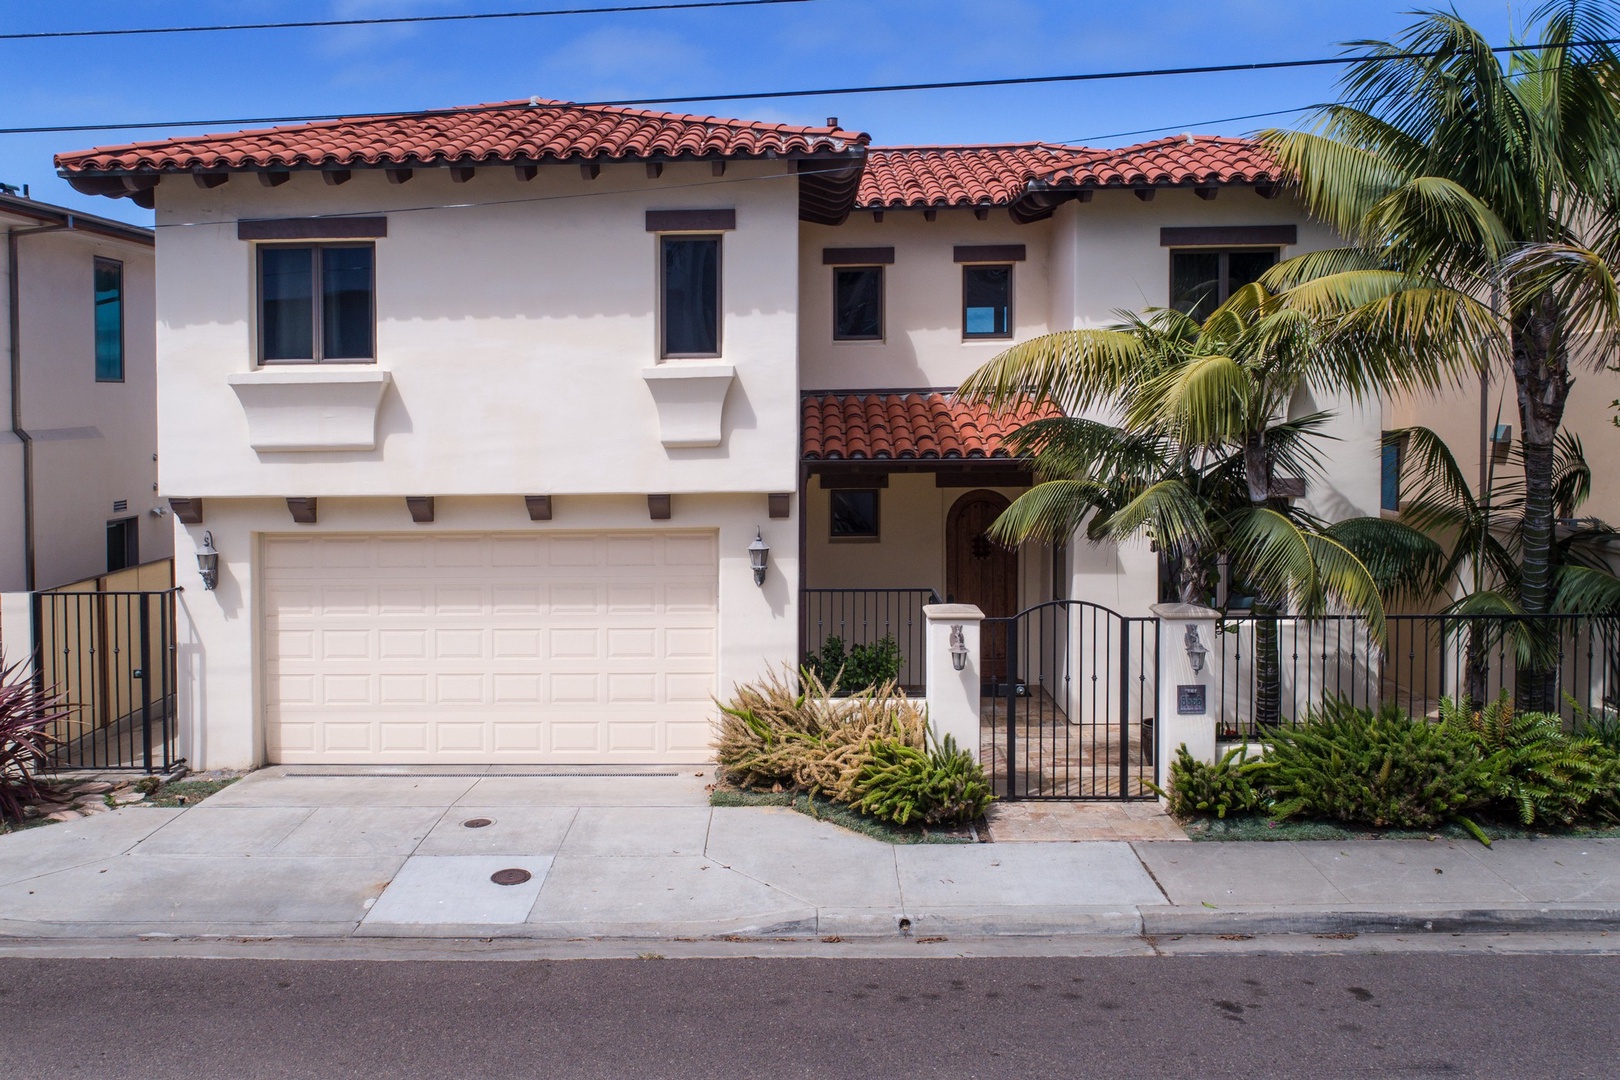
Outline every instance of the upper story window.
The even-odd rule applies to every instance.
[[[663,235],[661,239],[661,285],[662,357],[717,357],[720,352],[720,282],[721,238],[717,235]]]
[[[834,339],[840,341],[862,341],[881,340],[884,335],[884,272],[882,266],[842,266],[834,268]]]
[[[969,264],[963,266],[963,336],[968,339],[1007,338],[1012,337],[1011,303],[1012,265]]]
[[[1276,248],[1248,249],[1207,249],[1173,250],[1171,254],[1171,285],[1170,306],[1201,322],[1234,292],[1257,280],[1279,260]]]
[[[125,376],[123,263],[113,260],[96,258],[93,268],[95,377],[98,382],[122,382]]]
[[[265,245],[258,248],[260,361],[264,362],[366,362],[375,359],[374,244],[333,244]]]

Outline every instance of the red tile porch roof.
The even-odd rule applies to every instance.
[[[1187,186],[1231,184],[1265,184],[1278,182],[1283,174],[1277,162],[1253,139],[1213,136],[1176,135],[1102,153],[1078,154],[1040,179],[1051,186],[1093,188],[1155,186]]]
[[[1021,196],[1028,182],[1065,164],[1078,152],[1078,148],[1036,143],[1007,145],[911,147],[872,147],[868,153],[865,172],[856,205],[866,208],[945,207],[983,205],[1006,205]]]
[[[1063,415],[1050,405],[1035,409],[1027,405],[998,412],[985,405],[959,402],[942,392],[918,392],[882,394],[822,394],[805,396],[803,403],[802,443],[804,460],[1012,459],[1003,443],[1009,434],[1031,420]]]

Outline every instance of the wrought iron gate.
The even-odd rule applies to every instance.
[[[987,652],[992,643],[1005,645],[1006,673],[983,685],[983,757],[989,761],[997,795],[1007,800],[1122,800],[1154,798],[1148,785],[1154,778],[1156,750],[1154,717],[1159,694],[1158,619],[1126,617],[1091,602],[1068,600],[1043,603],[1009,618],[986,618],[981,626]]]

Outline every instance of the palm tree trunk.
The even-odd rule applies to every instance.
[[[1516,704],[1521,711],[1548,711],[1556,705],[1556,670],[1549,658],[1550,650],[1539,647],[1551,628],[1545,617],[1551,610],[1555,583],[1553,482],[1556,440],[1570,388],[1567,351],[1558,337],[1560,313],[1555,297],[1545,292],[1514,317],[1512,332],[1513,363],[1521,423],[1525,481],[1525,494],[1521,536],[1522,558],[1521,604],[1530,621],[1527,630],[1532,642],[1531,657],[1516,673]]]

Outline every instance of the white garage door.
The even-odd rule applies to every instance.
[[[717,553],[712,533],[637,532],[590,534],[388,535],[266,538],[261,586],[268,760],[290,764],[643,763],[707,761],[717,664]]]

